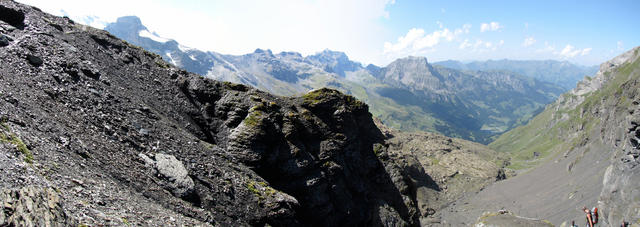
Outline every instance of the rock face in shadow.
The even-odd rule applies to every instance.
[[[10,1],[1,1],[2,10],[22,12],[25,18],[23,27],[1,15],[0,32],[13,39],[0,50],[0,166],[4,173],[0,180],[0,188],[14,190],[30,185],[55,187],[59,191],[61,211],[74,223],[92,225],[214,225],[231,226],[258,225],[287,226],[296,225],[327,226],[358,225],[417,226],[420,214],[415,197],[415,184],[408,175],[425,175],[422,167],[404,168],[403,159],[389,156],[385,138],[373,122],[367,105],[352,97],[330,89],[315,90],[300,97],[278,97],[241,85],[210,80],[174,67],[163,61],[161,57],[124,42],[103,31],[76,24],[71,20],[48,15],[36,9]],[[36,57],[41,60],[35,65],[28,56]]]

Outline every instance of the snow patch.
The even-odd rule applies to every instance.
[[[169,41],[169,39],[163,38],[156,35],[152,33],[147,30],[141,30],[138,35],[141,37],[144,37],[149,38],[157,42],[165,43],[165,42]]]
[[[185,52],[189,51],[194,50],[196,49],[190,47],[184,46],[180,44],[179,43],[178,48],[183,52]]]
[[[197,60],[194,55],[189,55],[190,59],[194,60],[195,62]]]
[[[82,16],[79,16],[69,17],[73,20],[82,24],[90,26],[99,29],[104,29],[109,22],[102,18],[97,16],[91,15],[86,15]],[[65,12],[61,10],[62,14],[67,16],[69,15]]]
[[[165,55],[169,58],[171,63],[176,66],[178,66],[177,62],[172,58],[174,57],[172,57],[170,52],[165,52]]]

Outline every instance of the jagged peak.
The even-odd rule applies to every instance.
[[[429,64],[427,58],[423,56],[406,56],[408,57],[400,58],[399,58],[389,64],[389,66],[400,64],[410,63],[414,63],[423,65],[428,66]]]
[[[334,51],[329,49],[325,49],[321,52],[316,54],[317,55],[331,56],[336,57],[341,57],[348,58],[346,54],[344,52],[340,51]]]
[[[259,56],[271,58],[274,58],[275,56],[271,50],[269,49],[264,49],[258,48],[252,53],[246,55],[253,56]]]
[[[291,56],[299,58],[302,58],[302,55],[300,53],[291,51],[290,52],[288,51],[283,51],[279,53],[276,55],[283,57]]]
[[[135,24],[142,25],[141,19],[138,17],[134,15],[130,15],[128,16],[124,16],[117,18],[116,22],[119,23]]]
[[[306,58],[310,59],[323,60],[333,60],[346,61],[350,61],[350,60],[347,55],[343,52],[339,51],[335,51],[328,49],[324,49],[323,51],[315,53],[315,54],[307,56]]]
[[[146,26],[144,26],[141,20],[138,16],[132,15],[128,16],[124,16],[117,18],[116,22],[108,24],[107,26],[126,26],[135,29],[131,29],[136,31],[147,30]]]
[[[253,52],[258,54],[263,53],[267,53],[271,55],[272,55],[272,51],[269,49],[264,49],[258,48]]]

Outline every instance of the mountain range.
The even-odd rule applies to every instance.
[[[458,137],[486,144],[492,141],[494,137],[514,127],[525,123],[546,105],[556,99],[565,89],[561,84],[546,82],[524,74],[503,70],[460,70],[430,64],[425,57],[409,57],[398,59],[385,67],[372,65],[364,66],[360,63],[352,61],[342,52],[326,50],[307,57],[295,52],[283,52],[275,54],[268,50],[257,49],[252,53],[237,56],[199,50],[185,47],[173,40],[160,37],[147,29],[136,16],[120,17],[116,22],[107,25],[105,30],[133,44],[138,45],[163,57],[167,62],[213,79],[244,84],[279,95],[287,96],[301,94],[310,90],[328,87],[350,94],[370,105],[372,113],[388,126],[402,130],[438,132],[448,136]],[[556,70],[554,76],[560,77],[564,73]]]
[[[473,191],[505,177],[504,160],[494,151],[480,144],[429,133],[402,133],[385,127],[373,118],[366,103],[333,89],[322,88],[294,97],[276,96],[246,85],[212,80],[186,71],[166,62],[158,55],[119,39],[105,31],[76,23],[68,18],[52,16],[32,7],[9,1],[0,1],[0,39],[8,41],[0,46],[0,149],[0,205],[0,226],[98,226],[102,225],[187,226],[414,226],[433,221],[435,213],[468,191]],[[425,172],[425,168],[433,172],[433,177]]]
[[[543,60],[512,60],[505,59],[501,60],[475,61],[467,63],[463,63],[459,61],[452,60],[436,62],[433,64],[464,71],[469,70],[479,71],[496,70],[514,72],[522,75],[558,85],[567,90],[574,88],[577,82],[582,80],[586,76],[594,75],[598,70],[598,66],[584,66],[573,64],[567,61]]]
[[[320,88],[291,97],[271,94],[247,85],[214,80],[187,71],[165,61],[162,56],[120,39],[105,31],[76,23],[68,18],[49,15],[36,8],[7,0],[0,0],[0,129],[0,226],[316,226],[569,226],[574,220],[579,226],[586,220],[582,207],[598,207],[600,226],[640,226],[640,92],[640,47],[636,47],[600,65],[598,72],[583,79],[571,90],[561,95],[528,122],[502,134],[487,146],[478,143],[427,132],[405,132],[388,127],[371,113],[368,104],[336,89]],[[380,88],[404,89],[403,97],[420,96],[420,101],[437,100],[436,104],[452,107],[466,94],[507,94],[519,84],[499,76],[504,70],[488,71],[456,70],[429,64],[425,58],[401,58],[385,67],[369,65],[360,80],[353,80],[352,65],[337,63],[341,55],[337,54],[312,63],[296,60],[335,78],[338,85],[377,85],[373,90]],[[254,70],[260,72],[283,60],[269,51],[261,50],[256,53],[234,57],[254,59],[251,63],[233,63],[245,68],[271,58],[275,62],[256,66]],[[457,78],[491,86],[494,92],[469,90],[468,85],[453,83]],[[148,31],[137,34],[164,44],[171,42]],[[298,58],[299,54],[289,53],[287,57]],[[301,84],[309,79],[296,77]]]

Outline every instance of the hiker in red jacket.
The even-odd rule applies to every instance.
[[[589,210],[588,208],[584,207],[583,208],[584,213],[585,211],[586,217],[586,221],[588,226],[590,227],[594,227],[594,225],[598,223],[598,211],[597,207],[594,207],[593,210]]]

